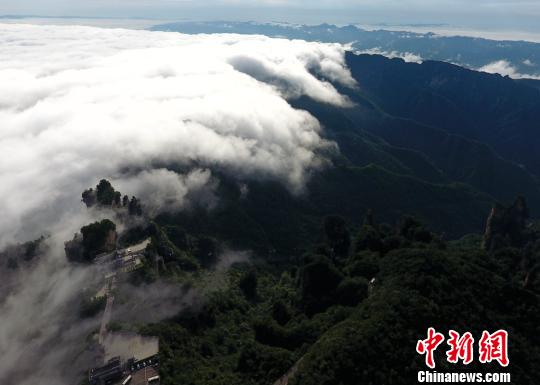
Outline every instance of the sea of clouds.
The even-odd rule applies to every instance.
[[[216,35],[191,36],[172,33],[71,26],[0,24],[0,249],[11,243],[27,241],[48,233],[46,252],[30,267],[10,272],[10,293],[0,293],[0,380],[3,385],[71,384],[94,358],[85,349],[84,339],[96,326],[96,320],[78,321],[73,306],[82,288],[100,282],[93,269],[69,265],[65,258],[63,245],[81,226],[107,214],[101,212],[87,211],[80,201],[81,191],[108,177],[120,191],[138,196],[154,211],[161,205],[180,209],[189,203],[190,192],[211,190],[219,183],[212,170],[226,172],[241,179],[262,178],[282,181],[293,193],[301,192],[307,177],[326,163],[320,152],[334,145],[324,139],[320,123],[307,112],[293,108],[288,101],[301,96],[339,106],[351,104],[330,83],[356,87],[344,61],[344,46],[275,39],[260,36]],[[171,168],[188,170],[183,174],[175,173]]]
[[[292,108],[287,99],[305,95],[322,102],[345,106],[349,102],[335,90],[330,81],[353,87],[354,83],[344,62],[344,48],[340,46],[269,38],[261,36],[217,35],[190,36],[172,33],[70,26],[41,26],[0,24],[0,218],[0,246],[29,232],[37,214],[40,225],[52,212],[55,219],[60,215],[59,209],[77,205],[82,189],[94,185],[100,177],[121,179],[125,170],[153,170],[155,164],[197,164],[203,168],[221,167],[243,176],[255,175],[283,180],[293,190],[301,189],[306,176],[324,161],[315,155],[318,149],[329,145],[321,136],[319,123],[309,113]],[[204,169],[198,174],[200,178],[212,179]],[[144,180],[158,180],[145,175]]]

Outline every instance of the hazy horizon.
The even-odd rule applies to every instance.
[[[261,0],[257,1],[233,0],[176,1],[172,0],[115,0],[107,2],[100,0],[79,0],[75,1],[59,0],[6,0],[0,7],[0,15],[49,17],[96,18],[138,20],[136,19],[178,21],[235,21],[286,22],[296,24],[318,24],[322,23],[382,26],[429,26],[435,29],[443,26],[462,30],[524,32],[540,33],[540,3],[533,1],[484,0],[475,2],[440,0],[435,1],[419,0],[396,1],[392,0],[379,1],[369,0],[359,1],[347,0],[333,1],[319,0],[311,2],[307,5],[299,1],[283,0]]]
[[[204,18],[169,18],[94,16],[67,15],[63,16],[37,15],[14,15],[0,14],[0,23],[13,23],[45,25],[77,25],[107,28],[148,29],[159,24],[181,22],[249,22],[272,23],[287,23],[293,25],[317,25],[325,23],[337,25],[354,25],[365,30],[380,30],[403,31],[421,33],[433,33],[445,36],[463,36],[476,37],[496,40],[527,41],[540,43],[540,30],[512,29],[476,28],[469,26],[444,23],[407,23],[375,22],[371,23],[363,22],[336,22],[327,20],[297,21],[274,19],[263,20],[245,19],[229,19],[225,17],[212,19]]]

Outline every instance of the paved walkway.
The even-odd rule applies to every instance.
[[[107,334],[107,326],[109,323],[111,318],[113,302],[114,302],[114,296],[112,293],[115,287],[116,281],[116,276],[114,275],[108,280],[107,285],[106,294],[107,300],[105,309],[102,317],[99,335],[99,339],[98,340],[101,345],[103,345],[105,338]]]

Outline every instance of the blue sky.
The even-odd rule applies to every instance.
[[[417,23],[443,23],[474,28],[524,30],[540,30],[540,1],[536,0],[340,0],[312,0],[308,1],[292,0],[57,0],[2,0],[0,6],[0,14],[64,16],[71,15],[90,17],[142,17],[176,19],[197,19],[212,20],[221,19],[236,20],[281,21],[311,23],[327,22],[334,23],[394,23],[398,24]]]

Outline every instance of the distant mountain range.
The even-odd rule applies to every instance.
[[[312,41],[351,43],[354,50],[361,52],[379,53],[394,57],[402,57],[410,61],[431,60],[443,61],[474,69],[483,68],[487,71],[498,72],[515,77],[540,77],[540,43],[520,41],[499,41],[473,37],[457,36],[443,36],[432,33],[418,33],[401,31],[377,30],[370,31],[351,25],[341,27],[327,24],[313,26],[278,23],[233,22],[178,22],[153,26],[152,30],[175,31],[185,33],[224,33],[261,34],[274,37],[282,37]]]

